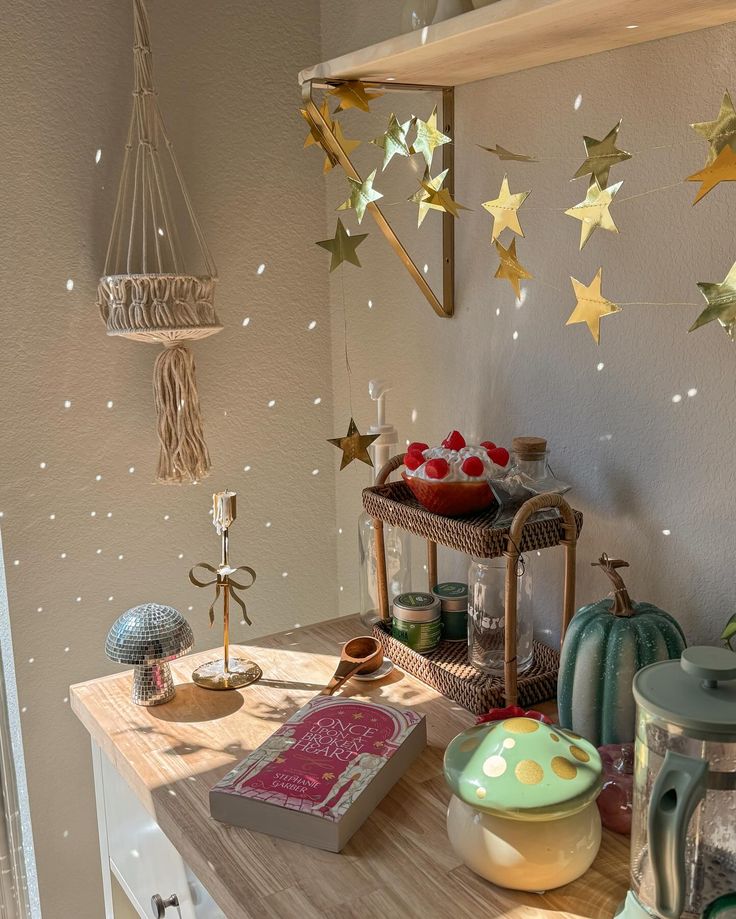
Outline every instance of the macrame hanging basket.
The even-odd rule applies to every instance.
[[[174,151],[163,122],[153,82],[148,20],[144,0],[134,0],[134,76],[133,106],[105,267],[98,289],[98,304],[108,335],[164,345],[155,362],[153,387],[160,445],[157,479],[161,482],[197,481],[208,474],[210,466],[196,384],[194,358],[184,342],[206,337],[222,330],[214,308],[216,269],[192,207]]]

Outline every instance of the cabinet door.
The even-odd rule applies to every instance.
[[[202,885],[185,864],[177,851],[104,754],[97,749],[101,767],[96,772],[103,786],[101,796],[104,806],[104,818],[110,867],[140,916],[149,919],[154,915],[151,905],[151,897],[157,893],[164,899],[175,893],[178,898],[180,908],[170,907],[165,914],[169,919],[227,919]]]

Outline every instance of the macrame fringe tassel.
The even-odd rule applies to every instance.
[[[199,480],[209,474],[211,463],[205,440],[196,384],[194,357],[185,345],[178,343],[164,349],[155,361],[153,385],[160,449],[157,473],[157,481],[165,483],[177,483]]]

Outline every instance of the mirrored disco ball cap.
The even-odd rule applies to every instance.
[[[106,653],[110,660],[135,667],[132,691],[132,700],[135,704],[151,706],[167,702],[176,694],[168,662],[182,656],[192,649],[194,642],[193,632],[189,624],[179,611],[171,607],[154,603],[147,603],[127,610],[117,619],[107,636]]]

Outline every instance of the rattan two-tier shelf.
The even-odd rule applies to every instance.
[[[497,508],[462,517],[444,517],[422,508],[404,481],[388,482],[389,476],[403,464],[403,456],[396,456],[383,467],[374,486],[363,491],[363,506],[374,522],[377,568],[377,593],[381,620],[374,628],[374,634],[381,642],[388,657],[403,669],[476,714],[480,714],[500,704],[528,706],[555,696],[559,661],[558,651],[540,642],[534,642],[534,659],[530,669],[517,679],[516,652],[517,569],[520,553],[562,546],[565,553],[562,635],[574,613],[576,545],[583,521],[582,513],[572,509],[559,494],[537,495],[524,503],[508,526],[496,525]],[[427,541],[428,588],[430,592],[437,582],[437,544],[479,558],[505,557],[506,561],[504,679],[480,672],[469,663],[466,643],[442,641],[434,651],[421,655],[392,637],[384,539],[384,524],[403,529]],[[557,515],[539,515],[545,509],[557,509]]]

